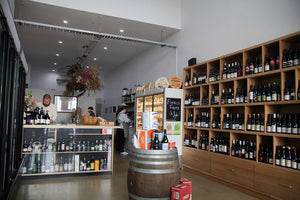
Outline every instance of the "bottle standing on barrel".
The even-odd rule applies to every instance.
[[[158,133],[155,133],[153,144],[153,150],[159,150],[159,142],[160,144],[158,137]]]
[[[166,129],[164,129],[164,135],[162,143],[162,150],[168,150],[169,148],[169,143],[168,145],[169,142],[168,141]]]

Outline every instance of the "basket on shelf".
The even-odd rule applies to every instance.
[[[94,110],[88,109],[86,110],[85,110],[82,116],[82,123],[85,125],[96,125],[98,121],[97,119],[99,118],[96,117],[96,112],[95,114]],[[95,115],[95,116],[85,115],[86,111],[92,111]]]

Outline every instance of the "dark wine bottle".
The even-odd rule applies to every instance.
[[[290,93],[288,83],[288,81],[285,82],[284,95],[284,99],[285,101],[289,101],[290,99]]]

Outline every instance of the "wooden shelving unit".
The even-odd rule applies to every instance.
[[[300,147],[300,133],[297,135],[267,132],[267,118],[268,114],[279,113],[300,114],[300,100],[284,101],[284,92],[285,82],[293,80],[297,98],[297,91],[299,87],[300,75],[300,65],[284,68],[282,67],[283,53],[284,49],[295,48],[300,49],[300,32],[283,37],[258,45],[217,58],[185,68],[183,73],[183,77],[192,78],[194,73],[207,72],[207,82],[205,83],[183,87],[184,91],[184,97],[195,94],[200,96],[200,106],[184,106],[184,113],[186,121],[191,112],[193,115],[193,127],[184,126],[183,131],[183,141],[186,134],[196,134],[197,138],[197,144],[196,148],[183,146],[183,168],[231,186],[242,191],[246,192],[264,199],[298,199],[300,195],[300,170],[282,167],[275,165],[275,158],[276,146],[280,146],[284,145]],[[253,103],[249,103],[249,91],[251,85],[274,83],[278,83],[281,89],[280,101],[261,102]],[[255,160],[247,160],[231,156],[232,141],[236,139],[246,140],[250,138],[256,142],[256,151]],[[223,121],[223,115],[226,113],[242,113],[244,120],[244,130],[235,130],[223,129],[222,125]],[[247,116],[252,113],[263,113],[265,130],[261,132],[251,131],[247,131]],[[221,102],[222,89],[228,89],[229,87],[233,89],[234,97],[234,104],[225,104],[211,105],[212,91],[219,91],[219,102]],[[239,62],[242,64],[242,76],[223,80],[222,74],[224,64]],[[222,154],[211,152],[211,139],[218,136],[222,138],[229,139],[229,155]],[[260,144],[268,144],[271,148],[273,152],[273,164],[258,162],[258,156],[259,148]],[[262,71],[263,72],[246,76],[246,71],[247,59],[261,59]],[[195,127],[196,116],[202,112],[208,112],[210,115],[210,128],[205,128]],[[267,56],[279,57],[280,61],[279,69],[265,72],[264,68]],[[244,93],[247,94],[248,102],[236,104],[236,88],[244,88]],[[203,150],[199,147],[200,135],[207,134],[209,143],[208,150]],[[219,69],[220,77],[220,81],[209,82],[209,74],[211,69]],[[212,124],[213,114],[220,115],[221,123],[221,129],[212,128]],[[207,93],[209,90],[209,105],[202,105],[202,99]]]

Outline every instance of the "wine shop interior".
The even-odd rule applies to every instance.
[[[243,199],[247,200],[262,199],[299,199],[300,191],[300,0],[259,0],[249,1],[227,0],[167,0],[155,1],[139,0],[87,1],[11,0],[1,0],[0,9],[1,18],[0,65],[0,200],[67,199],[109,199],[113,200],[134,199],[168,199],[172,200],[189,199]]]

